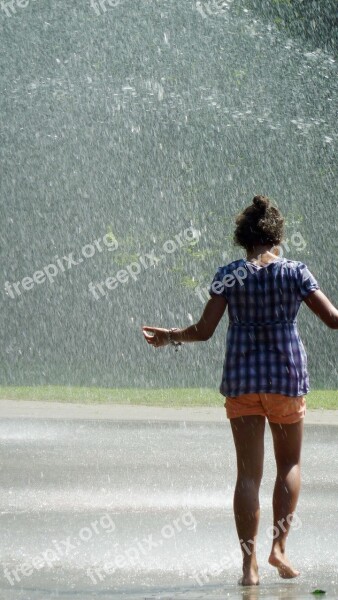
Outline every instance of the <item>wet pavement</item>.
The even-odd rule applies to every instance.
[[[338,553],[337,549],[338,479],[337,427],[305,422],[302,462],[302,490],[288,540],[288,555],[302,575],[291,581],[281,580],[267,561],[273,533],[271,529],[271,497],[275,475],[270,429],[266,424],[265,466],[260,495],[261,513],[258,553],[261,585],[256,588],[241,588],[237,583],[240,573],[240,556],[232,510],[232,500],[236,474],[235,455],[230,427],[223,413],[218,419],[202,419],[203,411],[215,409],[187,409],[173,420],[160,419],[161,409],[150,410],[142,421],[139,417],[144,407],[128,407],[128,418],[120,418],[124,407],[117,409],[114,418],[102,418],[105,408],[95,407],[102,417],[94,419],[90,414],[91,406],[70,416],[71,408],[64,405],[55,415],[55,405],[50,405],[50,419],[42,402],[40,416],[15,416],[15,403],[11,404],[12,412],[1,402],[0,441],[0,600],[82,599],[97,598],[173,599],[269,598],[276,599],[311,598],[314,589],[326,590],[325,598],[338,598]],[[21,413],[30,406],[23,401]],[[35,403],[35,411],[39,412],[39,403]]]

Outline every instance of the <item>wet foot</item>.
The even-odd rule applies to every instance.
[[[271,553],[268,560],[269,564],[277,568],[279,573],[280,577],[286,579],[290,579],[298,576],[301,573],[293,568],[285,554],[281,551],[275,548]]]
[[[243,567],[243,576],[238,580],[238,584],[244,586],[259,585],[258,567],[254,564],[246,566],[245,564]]]

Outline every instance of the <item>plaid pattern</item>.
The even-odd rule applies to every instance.
[[[225,297],[228,303],[229,323],[226,340],[226,353],[221,384],[219,390],[222,395],[233,397],[246,393],[276,393],[294,397],[306,394],[309,390],[309,379],[307,369],[307,356],[298,332],[296,317],[302,300],[311,292],[320,288],[317,282],[304,263],[283,258],[261,267],[242,259],[218,268],[209,289],[210,296],[221,295]]]

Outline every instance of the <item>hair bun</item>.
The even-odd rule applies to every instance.
[[[270,203],[270,201],[268,197],[260,195],[258,195],[253,198],[253,205],[261,211],[264,212],[269,207]]]

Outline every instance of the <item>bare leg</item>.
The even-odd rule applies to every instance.
[[[298,423],[283,425],[269,422],[272,433],[277,470],[277,475],[274,489],[273,500],[274,530],[274,538],[272,545],[271,553],[268,560],[271,565],[277,567],[280,576],[286,579],[295,577],[299,575],[299,571],[295,570],[290,563],[285,553],[286,540],[292,519],[292,513],[295,511],[299,495],[301,482],[300,475],[300,460],[303,431],[303,418]]]
[[[243,558],[243,576],[239,582],[242,585],[259,585],[258,569],[256,557],[256,541],[258,529],[260,512],[259,499],[259,489],[263,472],[265,416],[253,415],[230,419],[237,457],[237,478],[234,496],[234,511],[237,531],[241,546]]]

